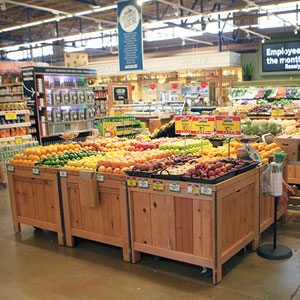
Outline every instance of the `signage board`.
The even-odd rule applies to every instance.
[[[113,89],[113,93],[114,101],[128,101],[128,86],[114,86]]]
[[[191,134],[196,135],[203,135],[212,134],[214,133],[215,125],[215,117],[198,117],[194,116],[192,120],[191,129]]]
[[[179,134],[186,135],[190,134],[192,120],[193,118],[193,116],[176,116],[175,119],[175,130],[176,134]]]
[[[237,135],[237,136],[241,135],[241,117],[239,116],[217,116],[215,117],[216,121],[216,134],[223,135],[231,136],[233,135]]]
[[[300,71],[300,42],[298,41],[296,42],[291,42],[271,43],[262,45],[262,72],[292,71]]]
[[[118,35],[119,57],[119,67],[120,71],[141,70],[143,69],[143,53],[142,30],[142,6],[138,5],[137,1],[131,0],[127,0],[123,1],[119,1],[117,5],[118,25]]]

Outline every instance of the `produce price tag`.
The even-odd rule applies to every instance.
[[[215,117],[216,121],[216,134],[223,135],[241,135],[241,117],[239,116],[217,116]]]
[[[164,190],[164,186],[163,181],[157,180],[156,179],[153,183],[153,190],[158,191],[162,191]]]
[[[142,178],[138,180],[138,184],[139,188],[149,189],[147,188],[149,188],[149,184],[147,179],[143,178]]]
[[[59,173],[61,178],[67,178],[67,171],[65,170],[60,170],[60,172]]]
[[[200,188],[200,194],[203,195],[211,196],[212,194],[212,186],[210,185],[201,185]]]
[[[176,134],[190,134],[191,127],[192,121],[193,116],[176,116],[175,119],[175,130]]]
[[[97,177],[97,182],[104,182],[104,175],[103,174],[99,174],[98,172]]]
[[[199,195],[200,191],[200,187],[199,184],[189,184],[188,187],[188,193],[194,195]]]
[[[272,117],[281,117],[285,115],[285,111],[284,108],[272,108]]]
[[[215,125],[215,117],[196,117],[194,116],[192,120],[191,129],[191,134],[196,135],[202,135],[212,134],[214,133]]]
[[[40,170],[37,168],[32,168],[32,171],[34,175],[39,175],[40,174]]]
[[[23,143],[23,139],[21,138],[16,138],[15,141],[16,144],[22,144]]]
[[[170,192],[180,192],[181,188],[179,183],[175,182],[171,182],[169,185],[169,188]]]
[[[9,172],[14,172],[14,170],[15,170],[13,165],[9,165],[8,164],[7,169]]]
[[[137,185],[137,183],[136,178],[131,178],[127,179],[127,185],[130,187],[136,187]]]
[[[17,118],[17,114],[15,113],[5,113],[5,120],[16,120]]]

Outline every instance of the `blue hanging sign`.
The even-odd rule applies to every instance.
[[[118,2],[118,31],[119,53],[119,65],[120,71],[141,70],[143,69],[143,52],[142,29],[142,11],[141,7],[135,1],[131,0],[126,0]]]

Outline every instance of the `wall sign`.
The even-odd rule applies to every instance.
[[[114,86],[113,89],[113,93],[114,101],[127,101],[128,99],[128,87],[126,86]]]
[[[119,55],[119,67],[120,71],[139,70],[143,70],[143,53],[142,30],[142,13],[141,6],[136,3],[136,1],[130,0],[126,0],[124,1],[119,1],[117,10],[118,18],[118,33]]]
[[[286,42],[282,43],[278,43],[262,44],[262,71],[265,72],[288,71],[300,71],[300,42]]]

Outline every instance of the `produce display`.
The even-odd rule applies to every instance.
[[[5,138],[10,137],[21,136],[26,135],[27,131],[28,130],[24,127],[18,128],[20,127],[16,127],[16,128],[5,129],[1,129],[0,132],[0,138]]]
[[[279,119],[272,119],[274,118],[267,120],[252,120],[246,119],[242,120],[242,130],[243,134],[248,135],[262,135],[268,133],[270,133],[274,135],[278,134],[282,132],[283,125],[283,121]]]
[[[152,133],[151,138],[153,139],[165,137],[175,137],[177,136],[175,132],[175,120],[171,120],[170,122],[160,127],[162,128],[158,129],[157,129]]]
[[[27,103],[25,102],[9,102],[7,103],[0,103],[0,111],[9,111],[14,110],[12,111],[19,110],[25,110],[27,107]]]

